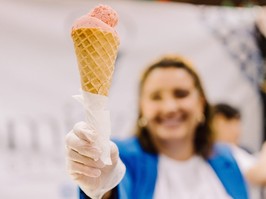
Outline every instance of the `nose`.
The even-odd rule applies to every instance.
[[[167,98],[169,99],[164,99],[163,104],[162,102],[162,107],[161,107],[164,113],[167,113],[176,112],[178,108],[178,103],[176,99],[172,98]]]

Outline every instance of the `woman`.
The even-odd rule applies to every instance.
[[[99,159],[101,152],[93,143],[96,133],[86,130],[86,123],[78,123],[67,136],[66,140],[68,151],[68,167],[71,177],[77,182],[81,189],[79,198],[101,198],[104,194],[104,198],[136,198],[140,199],[179,198],[185,199],[190,198],[218,199],[235,198],[244,199],[249,197],[245,180],[227,145],[213,144],[213,135],[210,129],[210,107],[207,101],[199,78],[194,68],[189,62],[178,56],[166,56],[147,68],[140,82],[139,115],[138,126],[136,136],[127,140],[112,142],[111,156],[113,165],[104,165]],[[124,173],[124,164],[127,169]]]

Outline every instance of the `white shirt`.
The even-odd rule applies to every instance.
[[[212,168],[202,157],[198,156],[194,156],[188,160],[184,161],[180,161],[174,160],[164,155],[159,155],[158,171],[158,175],[154,195],[154,199],[177,199],[175,198],[184,199],[232,199],[226,192],[221,182]],[[232,152],[237,162],[242,173],[246,172],[255,162],[255,157],[249,154],[243,150],[237,147],[232,146]],[[257,187],[253,187],[249,184],[249,193],[251,199],[260,199],[260,189]]]
[[[175,198],[184,199],[232,199],[226,192],[223,186],[220,181],[211,167],[204,159],[199,156],[194,156],[188,160],[184,161],[177,161],[163,155],[159,156],[158,172],[158,176],[155,189],[154,199],[177,199]]]

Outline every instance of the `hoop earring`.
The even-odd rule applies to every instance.
[[[148,123],[147,119],[143,117],[140,117],[138,120],[138,126],[141,127],[146,127]]]

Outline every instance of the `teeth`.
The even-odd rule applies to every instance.
[[[169,118],[167,119],[162,119],[161,123],[162,125],[172,127],[173,126],[177,126],[181,124],[181,118]]]

